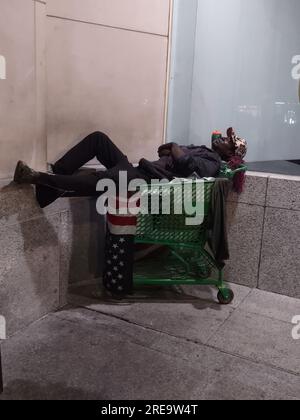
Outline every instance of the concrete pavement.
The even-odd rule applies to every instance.
[[[189,400],[220,399],[300,399],[300,342],[292,339],[292,318],[300,313],[300,300],[233,285],[236,297],[232,306],[224,307],[217,304],[215,290],[187,287],[178,291],[163,289],[143,290],[134,299],[118,304],[91,298],[93,287],[73,288],[69,306],[38,321],[2,344],[5,381],[5,391],[1,399],[89,399],[93,400],[132,399],[185,399]]]

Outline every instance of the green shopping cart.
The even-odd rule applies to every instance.
[[[149,211],[140,213],[138,217],[137,232],[135,240],[136,244],[149,244],[162,246],[161,250],[151,258],[135,263],[134,282],[135,286],[146,285],[166,286],[183,285],[201,285],[214,286],[219,290],[218,299],[221,304],[230,304],[234,298],[234,294],[224,280],[224,265],[217,262],[208,246],[209,219],[211,207],[212,196],[215,180],[196,180],[176,181],[170,184],[156,185],[141,192],[142,196],[147,194]],[[197,224],[191,223],[190,215],[183,211],[179,211],[185,201],[188,196],[192,209],[197,203],[201,213],[200,215],[201,222]],[[246,167],[242,166],[233,171],[224,164],[220,176],[229,182],[238,172],[246,172]],[[168,207],[169,211],[164,212],[164,207]],[[188,188],[189,194],[183,195]]]

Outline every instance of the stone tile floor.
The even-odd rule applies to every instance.
[[[237,297],[231,306],[223,307],[216,303],[216,293],[213,289],[187,287],[179,289],[146,289],[139,291],[134,299],[118,304],[91,297],[94,286],[82,286],[71,291],[69,306],[38,321],[2,344],[5,384],[5,391],[0,400],[29,399],[88,399],[92,400],[133,399],[176,399],[199,400],[212,399],[229,400],[252,399],[264,400],[273,399],[300,399],[300,342],[292,339],[292,318],[300,313],[300,300],[285,297],[240,286],[232,285]]]

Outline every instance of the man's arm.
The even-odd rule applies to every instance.
[[[160,157],[167,156],[172,156],[176,170],[179,173],[184,177],[188,177],[195,172],[201,177],[214,177],[219,172],[221,165],[221,160],[218,155],[214,152],[207,152],[207,156],[199,156],[185,153],[182,147],[177,144],[173,142],[164,145],[160,147],[158,152]]]
[[[173,144],[171,150],[175,166],[178,172],[180,172],[183,176],[187,177],[193,174],[193,173],[197,173],[200,177],[215,177],[219,171],[221,166],[221,161],[219,157],[216,153],[207,151],[207,156],[201,155],[203,156],[188,154],[186,154],[180,146],[174,143]]]
[[[158,149],[158,153],[159,157],[170,156],[171,156],[176,160],[181,158],[186,155],[185,154],[182,150],[182,148],[177,144],[173,142],[172,143],[168,143],[163,145]]]

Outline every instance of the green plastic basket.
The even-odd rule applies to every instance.
[[[214,185],[214,181],[191,180],[186,182],[176,182],[171,184],[161,185],[160,184],[152,186],[151,190],[146,189],[142,191],[142,195],[152,201],[152,209],[149,208],[149,214],[140,214],[138,218],[136,242],[142,243],[150,243],[171,245],[174,244],[202,244],[207,239],[205,235],[207,228],[207,217],[209,213],[211,202],[211,198]],[[189,196],[193,205],[203,203],[201,215],[202,223],[196,226],[187,224],[187,220],[193,216],[184,211],[184,198],[183,185],[189,188]],[[163,214],[163,203],[167,203],[168,207],[171,210],[169,214]],[[182,214],[177,214],[180,209]]]

